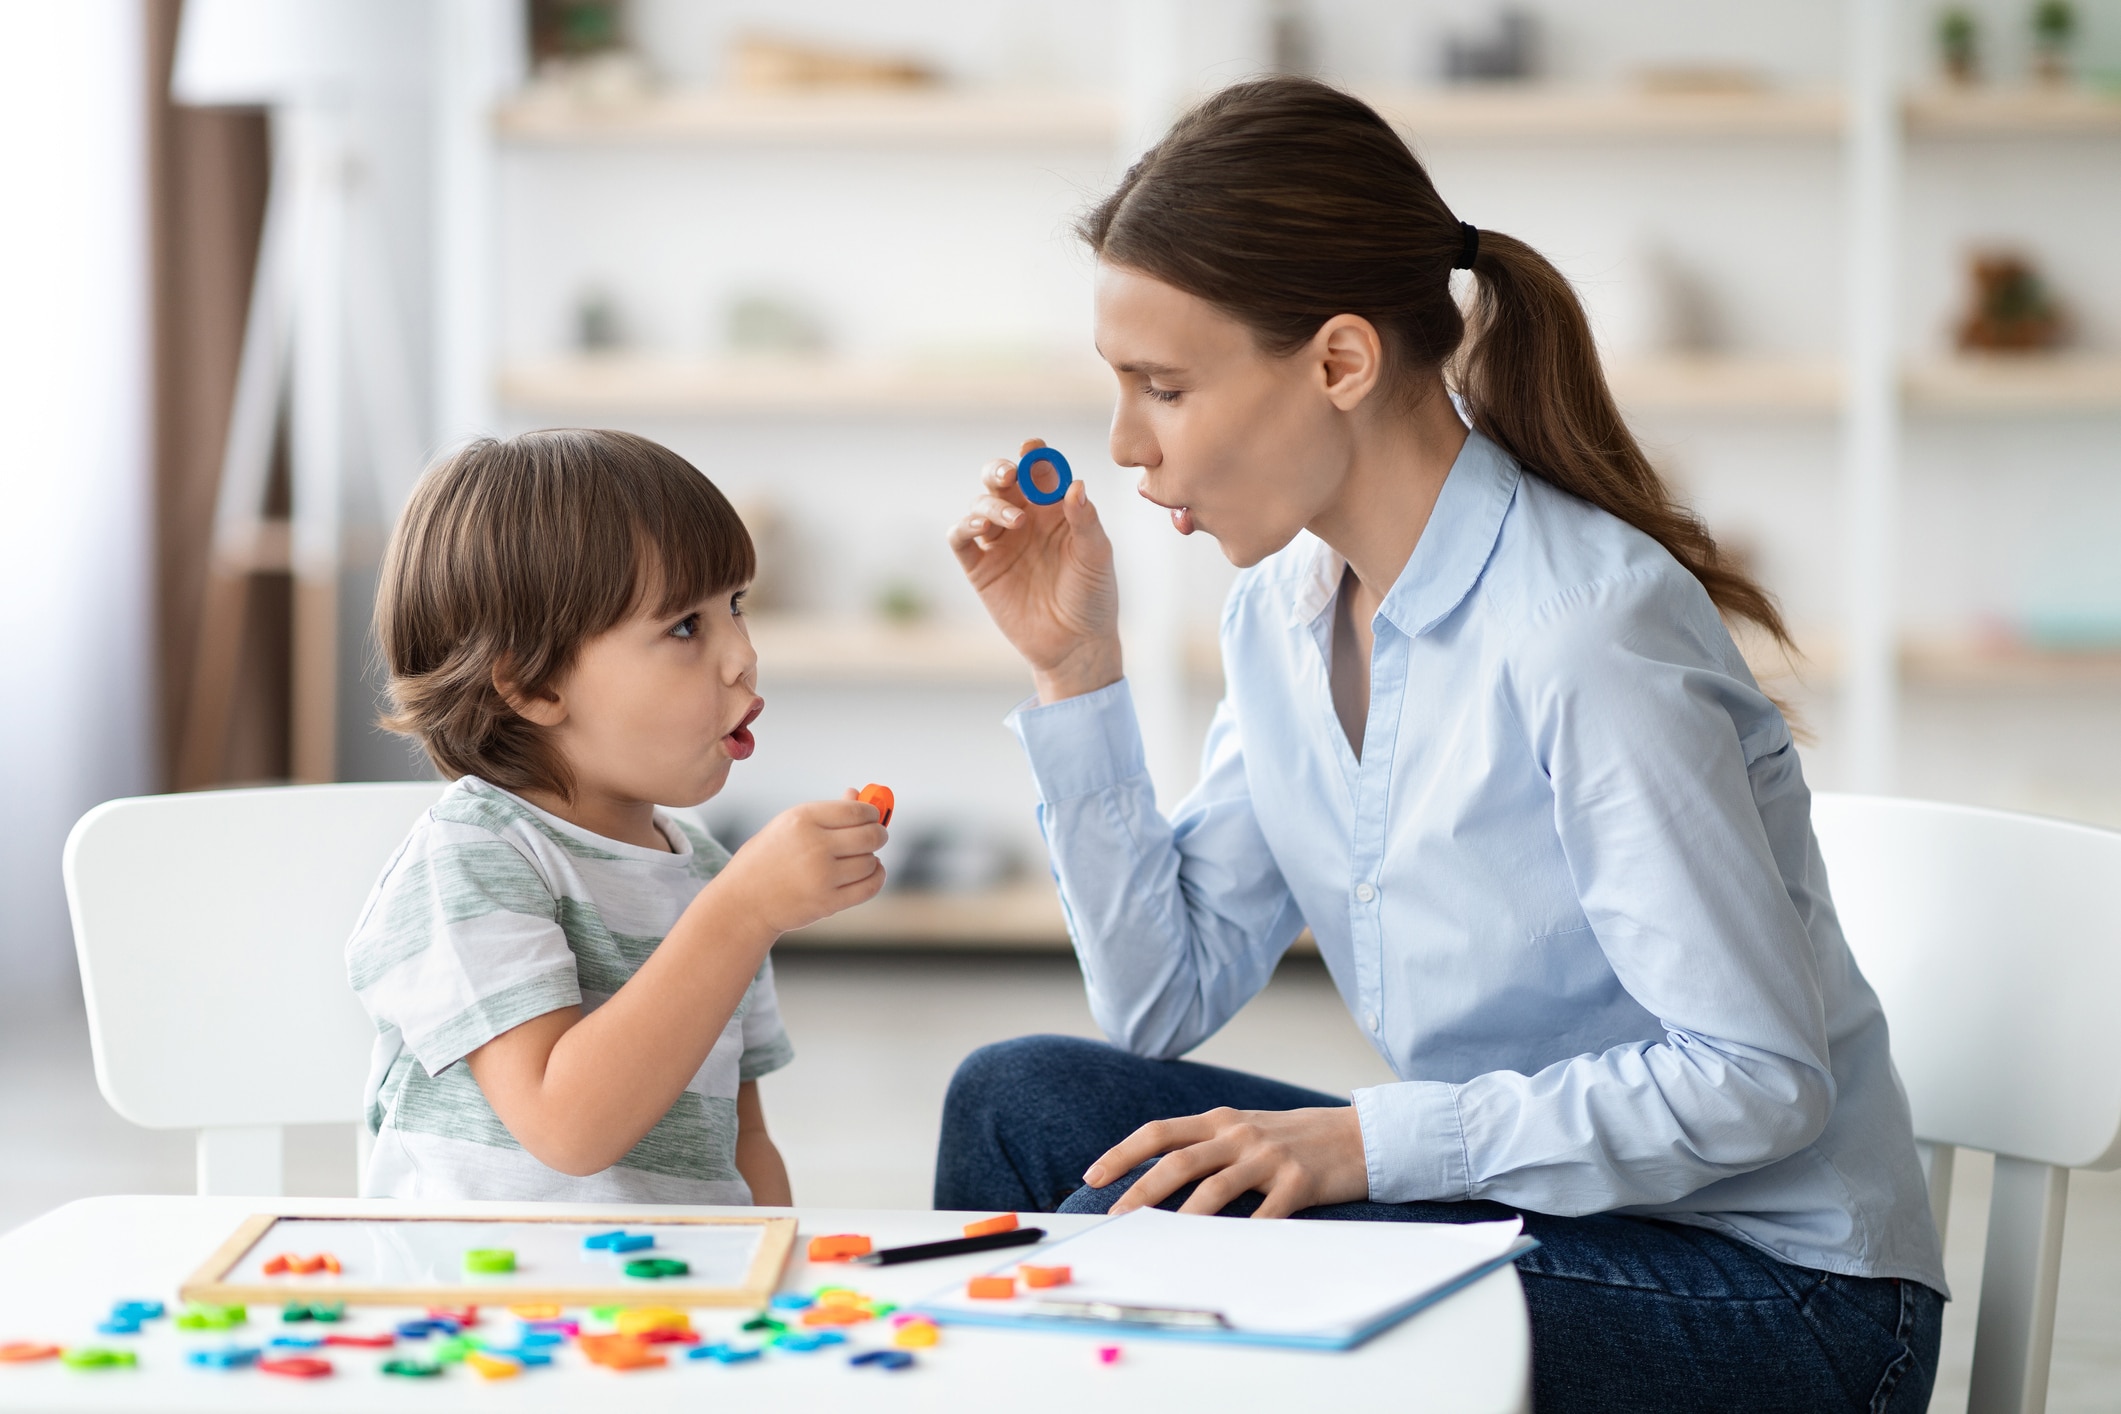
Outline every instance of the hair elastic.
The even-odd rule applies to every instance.
[[[1472,269],[1477,259],[1479,247],[1479,231],[1472,223],[1459,222],[1462,235],[1462,243],[1460,255],[1453,268],[1462,269]]]

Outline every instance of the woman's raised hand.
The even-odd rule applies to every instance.
[[[1079,478],[1058,505],[1034,506],[1021,495],[1015,463],[996,459],[982,473],[982,492],[947,537],[958,561],[998,627],[1030,665],[1041,701],[1049,702],[1098,690],[1122,677],[1117,592],[1111,544]],[[1024,443],[1020,455],[1045,444],[1035,440]]]

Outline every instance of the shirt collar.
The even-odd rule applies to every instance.
[[[1409,637],[1419,636],[1463,602],[1488,562],[1522,473],[1514,459],[1476,430],[1470,430],[1409,561],[1380,606],[1380,615]],[[1345,571],[1345,559],[1324,542],[1313,539],[1309,563],[1292,585],[1291,622],[1297,626],[1311,625],[1332,602]]]

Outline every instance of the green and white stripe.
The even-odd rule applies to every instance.
[[[728,862],[729,854],[691,820],[659,809],[656,819],[674,850],[659,851],[593,836],[480,779],[457,781],[414,829],[379,879],[348,946],[348,976],[380,1031],[368,1088],[367,1121],[377,1140],[362,1191],[369,1196],[504,1198],[555,1201],[749,1202],[749,1191],[734,1166],[737,1086],[786,1065],[794,1055],[780,1021],[769,962],[764,964],[686,1091],[637,1146],[609,1170],[584,1178],[560,1174],[529,1156],[492,1111],[461,1058],[501,1033],[563,1006],[595,1008],[628,982],[702,887]]]

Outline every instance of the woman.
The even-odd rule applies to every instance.
[[[988,610],[1033,669],[1038,699],[1011,718],[1038,780],[1041,815],[1097,1020],[1117,1046],[1041,1036],[984,1049],[963,1065],[946,1102],[937,1206],[1122,1212],[1134,1207],[1372,1220],[1467,1221],[1520,1214],[1542,1246],[1523,1260],[1540,1409],[1922,1409],[1933,1382],[1944,1288],[1940,1251],[1880,1008],[1843,943],[1808,820],[1809,797],[1782,713],[1756,686],[1724,623],[1740,619],[1786,643],[1776,607],[1662,486],[1613,406],[1581,308],[1563,277],[1527,245],[1455,220],[1404,143],[1361,102],[1311,81],[1280,79],[1226,89],[1181,120],[1082,225],[1097,258],[1096,340],[1122,384],[1110,448],[1182,533],[1206,531],[1241,568],[1220,626],[1227,692],[1206,741],[1201,783],[1168,820],[1157,813],[1121,664],[1111,549],[1080,482],[1055,508],[1028,506],[1001,461],[950,542]],[[1401,1079],[1341,1099],[1177,1059],[1239,1011],[1306,925],[1357,1023]],[[1471,333],[1449,288],[1453,268],[1471,270]]]

